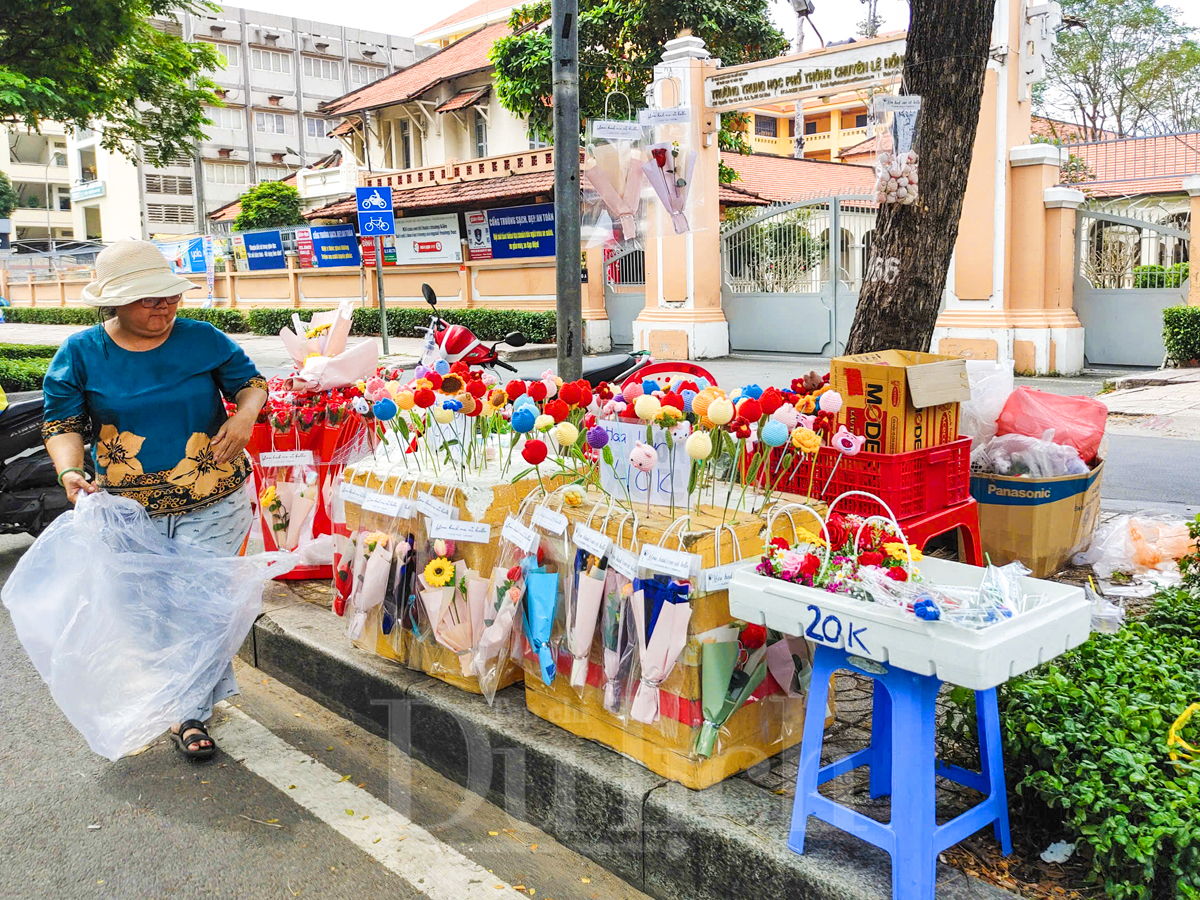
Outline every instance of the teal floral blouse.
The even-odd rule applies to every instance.
[[[208,323],[179,318],[165,342],[152,350],[136,352],[120,348],[100,326],[73,335],[59,348],[44,379],[45,407],[43,437],[75,432],[92,442],[98,480],[108,491],[129,497],[144,505],[152,516],[184,513],[207,506],[231,494],[245,482],[250,470],[244,454],[228,464],[217,465],[209,444],[227,418],[222,397],[232,399],[245,387],[267,388],[265,381],[240,346]]]

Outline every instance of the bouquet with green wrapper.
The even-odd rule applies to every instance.
[[[721,729],[729,719],[748,699],[761,684],[767,673],[767,649],[764,642],[750,650],[744,646],[737,626],[725,626],[697,636],[701,646],[701,676],[703,723],[697,739],[696,754],[704,759],[712,756]]]

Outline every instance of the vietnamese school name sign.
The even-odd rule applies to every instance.
[[[853,45],[831,52],[799,55],[766,65],[755,64],[723,70],[705,79],[705,95],[708,106],[715,112],[727,112],[765,103],[777,103],[890,83],[899,78],[902,72],[905,48],[904,38]]]

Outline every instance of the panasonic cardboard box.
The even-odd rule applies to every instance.
[[[838,357],[831,360],[831,384],[845,401],[840,419],[853,433],[867,438],[863,450],[878,453],[895,454],[916,451],[950,443],[958,438],[959,402],[971,398],[964,359],[914,351],[886,350],[866,354]]]
[[[1103,466],[1102,462],[1087,474],[1052,478],[1035,478],[972,473],[970,493],[978,505],[982,544],[992,563],[1002,565],[1017,560],[1030,568],[1034,578],[1048,577],[1059,571],[1069,562],[1072,555],[1090,540],[1099,516],[1101,479]]]

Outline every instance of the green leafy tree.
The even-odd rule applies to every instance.
[[[1195,127],[1200,109],[1200,50],[1189,38],[1194,31],[1183,24],[1178,11],[1155,0],[1064,0],[1062,6],[1066,28],[1061,32],[1048,68],[1045,86],[1034,94],[1039,110],[1069,118],[1083,127],[1085,140],[1106,139],[1110,131],[1122,137],[1149,132],[1170,132]]]
[[[729,66],[778,56],[788,48],[784,35],[770,24],[767,0],[692,0],[680,3],[664,3],[659,0],[633,0],[619,4],[610,0],[581,0],[579,8],[580,110],[584,119],[603,115],[606,95],[616,89],[628,96],[635,110],[644,106],[644,90],[651,83],[653,66],[661,60],[663,45],[686,29],[703,39],[710,53]],[[490,55],[496,67],[495,82],[500,103],[515,115],[528,117],[531,131],[547,138],[553,136],[550,101],[552,95],[551,56],[552,32],[540,26],[550,19],[550,0],[540,0],[513,10],[509,23],[512,33],[496,42]],[[719,139],[720,149],[746,153],[750,151],[744,135],[729,128],[733,117],[724,117]],[[722,181],[733,180],[737,173],[722,166]]]
[[[103,122],[102,147],[133,157],[140,148],[149,164],[157,165],[179,155],[192,155],[194,141],[203,137],[204,104],[220,105],[205,73],[219,68],[220,58],[209,44],[188,42],[153,27],[151,16],[174,21],[175,12],[199,12],[217,8],[194,0],[76,0],[70,4],[33,0],[3,0],[0,4],[0,121],[18,122],[36,130],[40,121],[55,120],[77,130]]]
[[[20,196],[17,190],[13,187],[9,178],[5,173],[0,172],[0,219],[7,219],[18,206],[20,201]]]
[[[252,188],[240,198],[240,211],[233,223],[234,230],[245,231],[267,228],[275,228],[303,224],[302,207],[297,189],[292,185],[277,181],[261,183]]]

